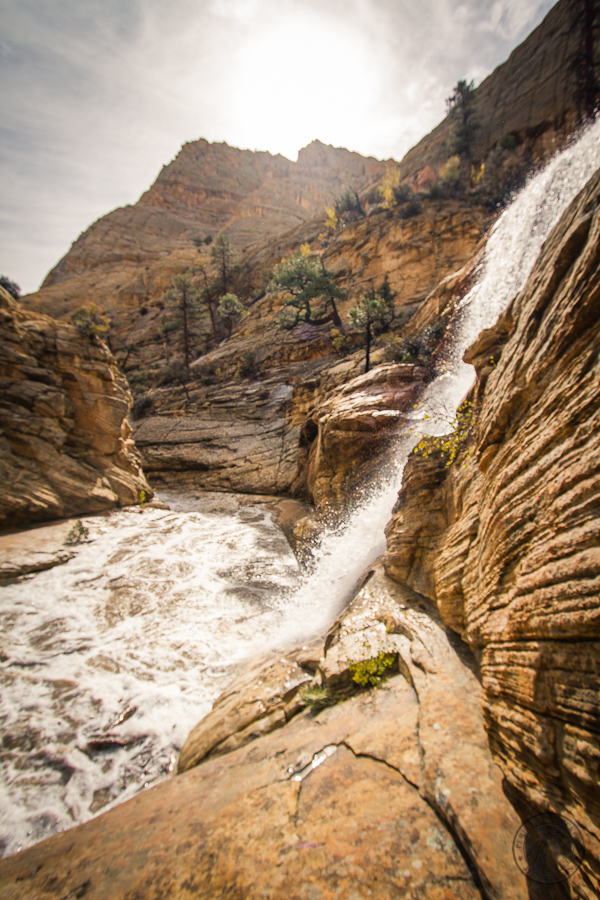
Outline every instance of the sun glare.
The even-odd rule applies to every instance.
[[[241,53],[232,100],[233,127],[240,145],[259,149],[267,147],[294,159],[299,149],[314,139],[359,150],[365,141],[360,121],[368,120],[368,112],[379,92],[379,67],[358,31],[323,18],[296,17],[264,28],[249,38]]]

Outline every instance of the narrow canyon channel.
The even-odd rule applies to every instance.
[[[327,629],[349,597],[360,576],[385,548],[384,529],[399,489],[404,461],[418,438],[407,432],[398,435],[396,468],[359,497],[344,526],[325,534],[308,571],[301,570],[284,536],[265,506],[237,504],[234,497],[192,496],[175,491],[164,496],[171,510],[133,508],[84,520],[90,535],[68,562],[0,588],[1,779],[0,788],[0,849],[5,856],[85,820],[170,775],[185,737],[246,660],[304,642]],[[441,433],[473,381],[473,369],[461,361],[464,351],[484,327],[490,327],[523,285],[552,226],[600,163],[600,122],[535,176],[498,220],[489,239],[477,282],[462,302],[452,324],[445,359],[414,413],[411,432]]]

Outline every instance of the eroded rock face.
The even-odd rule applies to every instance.
[[[562,814],[579,824],[587,851],[581,872],[568,883],[577,896],[596,896],[600,888],[600,797],[597,784],[599,703],[600,577],[600,367],[597,349],[600,341],[600,176],[598,172],[574,201],[548,239],[528,282],[495,327],[483,333],[465,357],[477,367],[478,380],[473,397],[479,408],[471,456],[445,470],[441,459],[411,459],[389,534],[385,568],[392,577],[433,599],[446,622],[467,640],[480,660],[485,700],[485,719],[491,747],[521,812],[549,811]]]
[[[150,497],[152,493],[143,475],[130,433],[127,417],[130,398],[126,382],[105,346],[82,336],[73,326],[22,310],[4,290],[0,288],[0,314],[2,325],[2,340],[0,348],[0,373],[2,396],[0,408],[0,527],[10,527],[35,521],[98,511],[137,502],[142,489]]]
[[[408,364],[390,364],[381,366],[349,381],[320,405],[304,425],[303,434],[312,438],[306,470],[306,485],[309,496],[319,508],[341,505],[355,494],[356,489],[371,476],[380,471],[388,451],[393,452],[395,437],[406,419],[406,414],[414,407],[428,374],[426,368]]]

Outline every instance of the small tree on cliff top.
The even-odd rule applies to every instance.
[[[452,152],[458,154],[462,160],[471,160],[473,153],[473,144],[476,133],[480,126],[476,116],[476,106],[475,87],[473,81],[459,80],[453,90],[451,96],[447,98],[446,103],[449,114],[454,121],[452,136],[449,143]]]
[[[16,282],[12,281],[9,277],[4,275],[0,275],[0,284],[15,300],[20,298],[21,291],[20,287]]]
[[[305,255],[298,255],[283,261],[274,267],[267,289],[267,293],[281,293],[286,295],[286,308],[280,318],[281,326],[288,329],[295,327],[301,321],[318,325],[330,321],[339,328],[343,328],[335,301],[346,299],[346,293],[336,286],[322,261],[318,262]]]

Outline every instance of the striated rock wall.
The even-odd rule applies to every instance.
[[[586,856],[580,873],[569,882],[573,895],[592,898],[600,892],[600,792],[597,784],[600,755],[600,602],[600,258],[600,171],[574,201],[548,239],[526,285],[494,328],[482,333],[465,358],[475,364],[479,376],[473,396],[478,412],[473,445],[460,463],[446,469],[439,458],[411,458],[389,531],[385,564],[388,575],[433,599],[445,621],[468,641],[481,663],[485,720],[493,755],[501,766],[510,795],[523,815],[546,810],[567,816],[581,828]]]
[[[104,345],[81,335],[73,326],[25,311],[0,287],[0,314],[2,336],[0,342],[0,527],[7,528],[35,521],[98,511],[137,502],[142,488],[150,498],[152,493],[143,475],[127,419],[130,397],[125,379],[118,371],[115,361]]]

